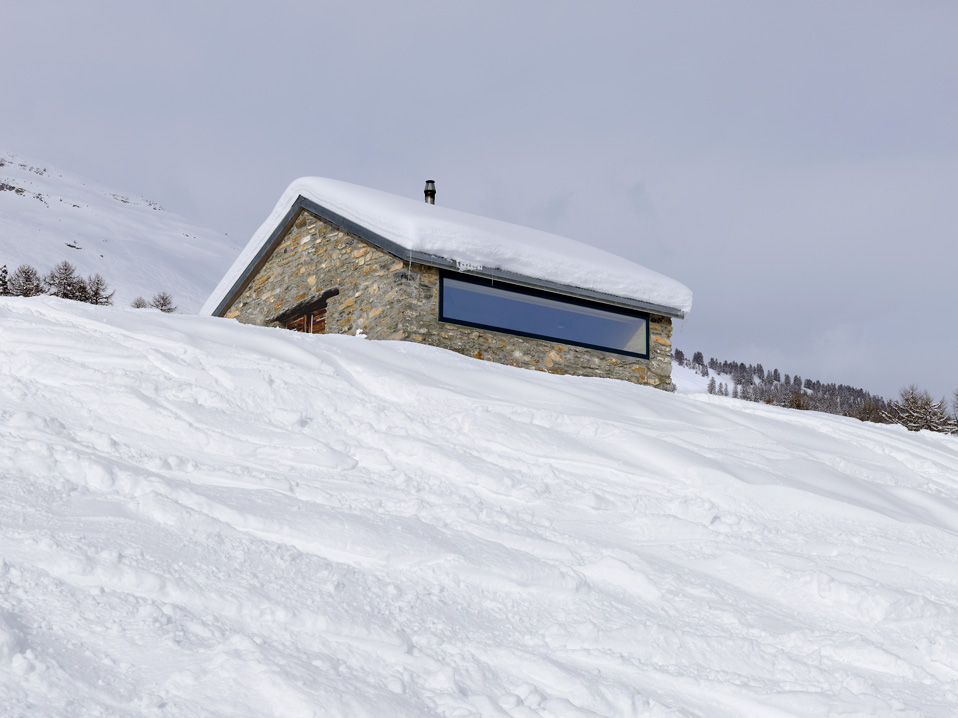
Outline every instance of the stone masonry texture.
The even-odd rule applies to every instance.
[[[340,292],[327,301],[326,333],[354,334],[360,332],[372,339],[405,340],[437,346],[482,360],[553,373],[615,378],[671,391],[671,318],[652,314],[650,324],[650,358],[642,359],[610,352],[439,322],[439,269],[402,261],[357,237],[302,210],[265,262],[224,315],[242,322],[265,326],[280,326],[275,319],[281,314],[334,288]]]

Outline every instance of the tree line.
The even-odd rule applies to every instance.
[[[958,389],[954,394],[950,411],[944,399],[934,400],[928,392],[913,385],[903,388],[897,399],[889,400],[856,387],[834,383],[825,383],[796,375],[782,374],[777,367],[768,371],[760,364],[749,364],[733,361],[720,361],[713,357],[706,361],[702,352],[696,351],[689,360],[681,349],[673,352],[673,360],[709,379],[708,393],[801,410],[811,410],[852,417],[865,421],[880,423],[899,424],[913,431],[926,429],[942,433],[958,435]],[[725,382],[715,377],[729,377]]]
[[[115,290],[111,291],[106,281],[98,272],[84,278],[77,274],[76,267],[64,259],[46,274],[41,276],[35,267],[21,263],[11,275],[5,264],[0,269],[0,296],[11,296],[30,297],[40,295],[48,295],[70,300],[99,305],[112,305]],[[138,297],[130,304],[135,308],[153,307],[168,314],[177,310],[170,293],[165,292],[157,292],[149,302],[142,297]]]

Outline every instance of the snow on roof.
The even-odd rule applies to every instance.
[[[542,231],[481,217],[333,179],[306,176],[291,183],[273,210],[202,308],[201,314],[213,314],[233,290],[297,201],[304,198],[413,252],[436,256],[473,270],[499,270],[538,280],[592,291],[672,309],[681,317],[690,312],[693,294],[686,286],[661,274],[613,254],[577,241]]]

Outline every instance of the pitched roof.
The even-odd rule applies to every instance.
[[[684,284],[608,252],[558,235],[485,218],[332,179],[310,177],[294,180],[204,305],[201,314],[221,314],[267,258],[274,245],[302,208],[355,234],[405,260],[454,269],[506,281],[643,309],[682,318],[691,310],[692,293]]]

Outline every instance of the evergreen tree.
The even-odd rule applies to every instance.
[[[5,296],[9,295],[8,278],[8,271],[6,265],[3,265],[0,269],[0,296]]]
[[[716,380],[714,376],[712,376],[708,385],[708,394],[716,394],[717,387]],[[958,392],[955,393],[958,394]]]
[[[10,277],[8,284],[8,290],[10,295],[27,297],[45,293],[37,271],[34,267],[25,264],[19,266]]]
[[[879,402],[872,399],[867,399],[854,408],[848,415],[863,421],[869,421],[875,423],[887,423],[882,414],[885,409]]]
[[[715,394],[728,396],[730,387],[719,380],[728,379],[728,384],[737,385],[739,399],[798,409],[808,409],[853,417],[863,420],[878,422],[888,421],[881,415],[888,407],[885,399],[871,394],[859,388],[804,379],[799,375],[782,377],[777,369],[765,370],[761,364],[751,365],[735,361],[721,361],[713,357],[709,359],[708,367],[714,370],[716,382]],[[954,413],[958,413],[958,392],[956,392]],[[690,361],[685,364],[697,369]]]
[[[673,353],[673,357],[674,361],[681,365],[684,364],[685,358],[684,352],[679,349],[675,349]]]
[[[702,351],[697,351],[693,353],[692,363],[696,365],[704,365],[705,363],[704,357]]]

